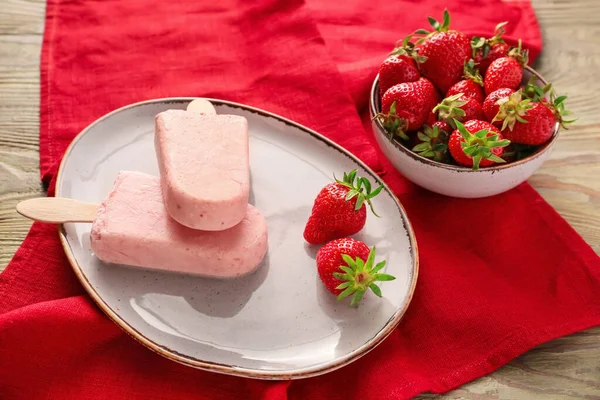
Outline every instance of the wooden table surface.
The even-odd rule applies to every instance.
[[[600,254],[600,111],[596,108],[594,96],[600,92],[600,0],[533,0],[543,33],[545,47],[541,58],[535,66],[558,90],[569,95],[567,105],[579,118],[578,123],[561,137],[544,166],[529,181],[583,237]],[[14,212],[17,201],[44,194],[39,178],[38,154],[39,106],[39,57],[42,38],[45,4],[44,0],[1,0],[0,15],[0,272],[4,269],[28,231],[30,222]],[[531,351],[492,374],[477,380],[443,396],[424,395],[419,398],[479,399],[600,399],[600,327],[547,343]]]

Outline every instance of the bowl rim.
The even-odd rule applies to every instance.
[[[497,171],[516,167],[538,158],[551,149],[559,134],[560,127],[560,123],[556,122],[553,133],[550,139],[542,145],[532,154],[524,158],[517,161],[504,164],[497,164],[487,167],[482,167],[476,171],[468,167],[442,163],[422,156],[414,152],[399,142],[395,138],[390,139],[381,122],[373,117],[380,111],[379,87],[378,83],[379,77],[378,73],[371,86],[369,105],[372,121],[377,127],[380,134],[402,153],[410,157],[416,161],[436,167],[461,172],[470,172],[475,173],[489,171]],[[525,65],[524,70],[535,76],[545,87],[548,83],[544,77],[531,67]]]

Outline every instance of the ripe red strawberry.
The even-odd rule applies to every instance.
[[[385,267],[385,260],[375,264],[376,248],[370,250],[368,246],[362,242],[349,238],[341,238],[328,243],[317,252],[316,258],[317,268],[321,281],[330,292],[338,296],[337,300],[342,300],[352,294],[351,307],[358,306],[367,290],[371,289],[377,296],[381,298],[381,290],[375,282],[395,280],[394,276],[378,272]]]
[[[499,58],[493,61],[487,69],[484,81],[484,86],[486,94],[489,94],[499,89],[504,88],[517,89],[521,83],[523,71],[523,67],[527,64],[528,56],[526,51],[521,51],[521,43],[519,40],[519,47],[511,50],[509,56]]]
[[[420,77],[420,74],[414,60],[407,56],[391,55],[382,62],[379,71],[379,84],[380,92],[382,95],[391,87],[400,83],[417,81]]]
[[[516,143],[531,145],[540,145],[546,142],[552,137],[557,120],[552,110],[541,103],[536,102],[531,104],[531,108],[527,109],[526,114],[523,116],[524,122],[517,121],[512,129],[507,128],[502,131],[506,138]]]
[[[348,174],[344,173],[343,181],[338,180],[325,186],[318,194],[314,202],[311,214],[305,227],[304,234],[305,240],[312,244],[322,244],[331,240],[352,235],[358,232],[364,227],[366,220],[366,212],[365,201],[376,216],[371,201],[384,187],[380,186],[371,192],[371,184],[369,180],[363,177],[356,177],[357,171],[353,170]]]
[[[499,99],[508,98],[513,92],[514,94],[515,90],[508,88],[502,88],[504,89],[499,89],[489,94],[486,98],[483,103],[483,110],[487,121],[492,122],[499,111],[500,105],[497,103]],[[500,126],[502,122],[494,121],[493,124]]]
[[[488,39],[481,37],[472,37],[471,44],[473,54],[472,55],[482,75],[484,76],[490,64],[496,59],[507,56],[510,49],[509,45],[505,43],[502,37],[505,32],[505,26],[508,22],[504,22],[497,25],[495,31],[495,35]]]
[[[481,167],[490,166],[496,163],[502,163],[506,162],[501,158],[503,152],[503,148],[509,145],[511,141],[503,139],[499,129],[486,121],[478,120],[469,120],[464,125],[459,121],[455,121],[457,128],[450,136],[448,145],[450,153],[457,163],[464,166],[472,166],[475,171]]]
[[[465,63],[464,72],[464,79],[458,82],[451,87],[446,94],[446,97],[455,95],[459,93],[463,93],[465,97],[469,97],[472,98],[481,104],[484,100],[483,83],[483,79],[476,68],[473,60],[469,60],[469,62]]]
[[[420,74],[416,63],[424,60],[417,53],[414,48],[414,44],[410,42],[411,37],[409,34],[403,41],[401,45],[393,50],[388,58],[384,60],[379,69],[379,84],[380,94],[382,95],[391,87],[404,82],[414,82],[420,78]]]
[[[445,121],[453,128],[455,128],[454,124],[454,120],[465,121],[476,119],[483,119],[484,117],[483,111],[481,105],[475,99],[466,97],[461,93],[457,94],[446,98],[433,109],[433,111],[438,113],[438,119]]]
[[[503,57],[507,57],[510,47],[507,43],[499,43],[491,46],[490,50],[487,56],[484,59],[479,53],[476,57],[475,62],[477,63],[482,75],[485,76],[486,73],[491,63],[497,59]]]
[[[439,121],[431,127],[424,125],[423,130],[417,133],[418,142],[412,149],[414,152],[424,157],[432,159],[439,162],[447,162],[448,158],[448,148],[447,146],[449,134],[447,130],[440,130],[439,123],[448,125],[443,121]]]
[[[450,88],[447,93],[446,97],[452,96],[461,93],[466,97],[471,98],[476,102],[480,104],[484,101],[484,95],[482,86],[472,80],[461,80]]]
[[[508,97],[500,100],[500,109],[495,119],[502,122],[502,132],[505,137],[515,143],[527,145],[540,145],[547,142],[553,136],[557,121],[564,127],[568,124],[575,121],[564,121],[563,116],[569,114],[564,108],[564,102],[567,96],[561,96],[556,99],[551,91],[550,101],[536,98],[537,102],[530,99],[522,100],[522,91],[519,90]]]
[[[464,63],[469,59],[471,52],[471,46],[469,38],[460,32],[453,30],[449,30],[450,18],[448,11],[445,10],[442,24],[429,16],[429,21],[435,31],[431,33],[423,29],[417,30],[414,34],[427,35],[416,43],[420,44],[419,55],[427,58],[420,66],[421,75],[431,80],[436,87],[445,94],[452,85],[453,85],[461,79],[463,72]]]
[[[385,93],[382,99],[382,112],[376,116],[382,123],[386,129],[390,134],[402,136],[404,132],[418,130],[426,121],[432,109],[439,99],[439,95],[430,81],[424,78],[421,78],[415,82],[402,83],[394,86]]]
[[[426,123],[428,126],[432,126],[434,123],[438,121],[437,116],[437,114],[432,111],[431,110],[427,118]]]
[[[427,125],[430,126],[432,128],[436,127],[440,130],[438,131],[443,131],[447,133],[449,135],[453,130],[448,124],[446,121],[440,120],[439,121],[435,121],[433,124]]]

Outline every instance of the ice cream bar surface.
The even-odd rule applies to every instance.
[[[164,200],[168,213],[178,222],[190,228],[214,231],[224,230],[232,227],[241,221],[246,213],[250,187],[248,130],[247,121],[244,117],[233,115],[205,115],[185,110],[168,110],[158,114],[155,119],[155,146],[159,167]]]
[[[245,214],[240,223],[229,229],[216,232],[194,230],[180,224],[170,217],[164,205],[159,178],[139,172],[122,171],[118,175],[114,185],[108,196],[99,208],[91,230],[91,246],[97,257],[106,262],[215,277],[229,278],[245,274],[255,269],[261,262],[267,251],[267,223],[261,213],[251,205],[245,204]]]

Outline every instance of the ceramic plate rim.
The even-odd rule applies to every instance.
[[[404,306],[398,309],[377,334],[361,346],[341,357],[316,366],[282,372],[276,371],[265,371],[256,369],[233,366],[214,362],[195,359],[167,348],[149,339],[130,325],[113,310],[108,305],[92,286],[76,259],[68,242],[67,236],[63,224],[59,225],[59,236],[63,249],[76,276],[86,291],[102,311],[126,333],[145,347],[166,358],[184,365],[208,371],[256,379],[283,380],[306,378],[321,375],[338,369],[358,359],[379,345],[398,325],[412,301],[418,278],[419,266],[419,255],[415,234],[405,209],[396,196],[387,185],[375,172],[354,155],[336,143],[313,130],[289,119],[261,109],[243,104],[219,99],[205,98],[216,105],[220,104],[242,109],[266,117],[270,117],[301,130],[322,141],[349,157],[368,172],[371,176],[381,183],[394,200],[401,214],[405,228],[408,234],[412,263],[413,277]],[[108,118],[118,113],[140,106],[153,103],[184,103],[197,99],[194,97],[170,97],[151,99],[130,104],[112,111],[95,120],[80,132],[71,142],[65,151],[57,172],[56,187],[56,196],[60,196],[64,165],[76,143],[93,127]]]

